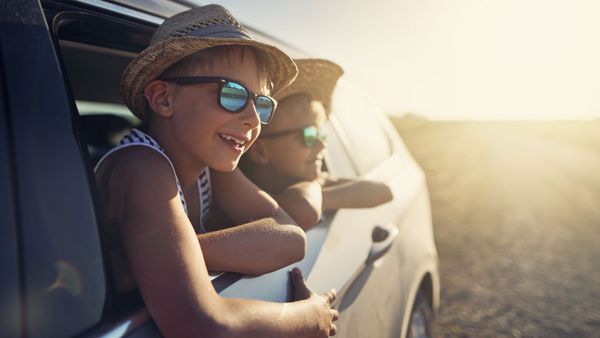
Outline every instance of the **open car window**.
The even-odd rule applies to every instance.
[[[334,94],[332,118],[339,122],[340,126],[344,129],[346,135],[349,135],[346,139],[349,146],[352,152],[358,154],[355,157],[357,168],[362,175],[367,173],[380,163],[391,155],[392,151],[390,142],[379,121],[379,114],[377,114],[377,108],[364,99],[361,94],[344,83],[340,83]]]

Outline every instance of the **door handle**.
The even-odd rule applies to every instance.
[[[377,225],[373,228],[372,235],[372,239],[373,243],[370,249],[366,260],[366,264],[371,264],[384,255],[391,247],[399,232],[398,228],[393,224],[386,224],[384,225]]]

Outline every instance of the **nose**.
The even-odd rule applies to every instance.
[[[256,128],[260,125],[260,121],[258,113],[256,110],[255,104],[253,101],[249,101],[245,109],[240,113],[240,117],[242,118],[243,122],[243,124],[251,128],[252,129]]]

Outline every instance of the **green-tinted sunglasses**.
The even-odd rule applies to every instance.
[[[286,130],[280,131],[269,134],[265,134],[260,136],[262,138],[275,138],[280,137],[299,132],[301,132],[303,137],[303,143],[305,147],[310,148],[314,147],[319,139],[322,143],[326,141],[326,135],[323,129],[319,130],[316,126],[308,126],[306,127],[297,128]]]
[[[265,124],[269,123],[272,118],[277,105],[277,101],[271,97],[266,95],[260,95],[248,90],[245,86],[234,80],[220,77],[166,77],[159,79],[164,81],[173,82],[179,85],[188,85],[210,83],[216,83],[219,85],[217,98],[219,106],[225,110],[232,113],[238,113],[244,110],[250,101],[253,101],[261,123]]]

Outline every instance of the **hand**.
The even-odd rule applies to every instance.
[[[294,301],[306,300],[311,304],[316,313],[316,319],[318,326],[318,333],[317,337],[325,337],[334,336],[337,330],[336,326],[333,322],[339,318],[339,312],[336,310],[331,308],[331,305],[334,301],[336,297],[336,291],[333,289],[321,295],[318,295],[312,292],[305,283],[302,273],[299,268],[294,268],[291,272],[294,291]]]

